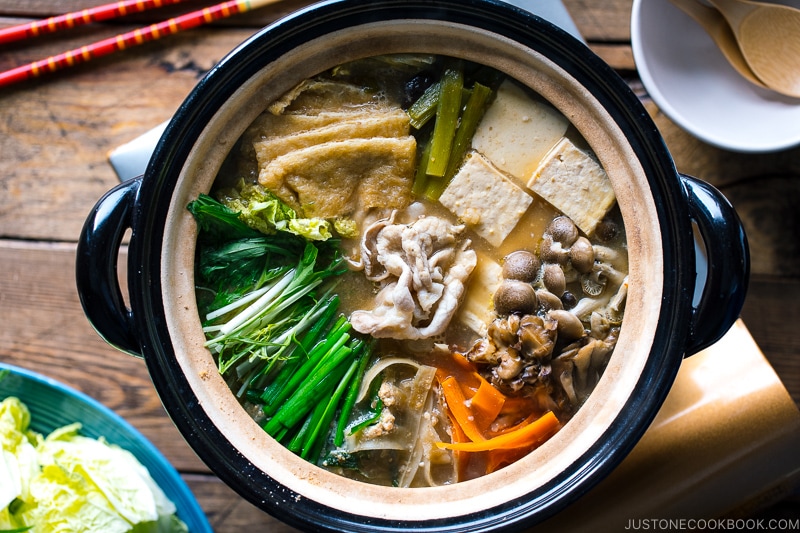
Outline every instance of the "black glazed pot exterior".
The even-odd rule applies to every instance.
[[[569,505],[614,469],[641,437],[658,411],[674,379],[683,357],[701,350],[721,338],[739,314],[746,291],[749,263],[746,240],[736,213],[718,191],[698,180],[678,174],[661,136],[634,94],[613,70],[567,33],[530,13],[493,0],[382,1],[336,0],[314,5],[260,31],[215,66],[185,100],[164,133],[144,176],[121,184],[100,200],[88,219],[80,239],[77,263],[77,284],[86,315],[103,338],[122,351],[144,358],[155,386],[171,418],[201,459],[224,481],[252,503],[295,527],[317,531],[512,531],[541,522]],[[396,19],[432,20],[466,25],[497,34],[542,54],[577,80],[606,109],[625,136],[649,180],[661,232],[665,272],[657,331],[635,392],[627,398],[622,413],[576,463],[542,487],[495,507],[457,516],[423,521],[369,517],[329,507],[287,489],[244,457],[206,415],[176,361],[165,316],[161,277],[164,231],[172,198],[184,164],[203,128],[240,87],[266,65],[308,41],[358,25]],[[694,304],[696,271],[692,220],[699,226],[708,254],[708,277],[698,304]],[[126,308],[116,281],[116,252],[126,229],[131,229],[128,274],[130,309]]]

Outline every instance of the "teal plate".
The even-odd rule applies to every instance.
[[[57,381],[19,367],[0,363],[0,400],[10,396],[16,396],[27,405],[31,413],[31,429],[45,435],[57,428],[76,421],[82,424],[81,435],[93,438],[104,437],[107,441],[131,452],[149,471],[154,480],[176,507],[178,515],[192,533],[212,533],[212,529],[193,494],[174,468],[152,443],[121,417],[92,398]]]

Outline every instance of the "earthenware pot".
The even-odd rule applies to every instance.
[[[249,501],[291,525],[311,530],[386,531],[516,531],[560,512],[615,468],[642,436],[664,400],[683,358],[717,341],[736,320],[745,295],[749,266],[746,239],[735,211],[718,191],[701,181],[678,173],[662,138],[640,102],[622,79],[583,44],[553,25],[521,9],[493,0],[334,0],[311,6],[267,27],[230,53],[198,83],[167,126],[144,176],[122,183],[101,199],[88,218],[80,239],[77,260],[77,286],[88,318],[105,341],[125,352],[143,357],[167,412],[198,455],[220,478]],[[301,460],[270,438],[244,411],[221,378],[204,342],[195,300],[193,275],[196,227],[185,206],[200,193],[208,191],[225,155],[250,121],[271,101],[302,80],[340,63],[362,57],[395,52],[427,52],[458,57],[497,68],[538,92],[566,115],[590,145],[610,176],[626,226],[630,260],[629,289],[625,318],[616,350],[596,390],[563,429],[529,456],[493,474],[450,486],[408,489],[381,487],[345,479]],[[123,236],[129,231],[125,304],[118,281],[117,258]],[[698,283],[698,263],[705,257],[709,268]],[[697,247],[693,226],[701,236]]]

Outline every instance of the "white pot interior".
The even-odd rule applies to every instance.
[[[244,457],[284,486],[304,498],[357,515],[400,520],[423,520],[471,514],[525,496],[572,467],[618,416],[638,382],[655,335],[663,282],[660,230],[647,180],[622,131],[593,96],[567,73],[545,57],[506,38],[469,27],[435,21],[403,20],[359,26],[307,43],[265,67],[226,102],[205,129],[184,166],[171,205],[164,237],[161,273],[167,323],[177,360],[204,412]],[[580,410],[553,438],[523,459],[495,473],[474,480],[443,487],[403,489],[375,486],[343,478],[301,460],[267,435],[245,412],[220,376],[211,355],[205,348],[195,300],[193,278],[196,226],[185,206],[201,192],[208,192],[226,154],[245,128],[271,101],[303,79],[337,64],[373,54],[423,52],[453,56],[492,66],[534,89],[563,113],[590,144],[611,179],[626,228],[629,253],[629,290],[625,318],[617,346],[598,386]]]

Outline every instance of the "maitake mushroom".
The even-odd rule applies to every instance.
[[[604,221],[600,226],[602,235],[595,244],[581,234],[575,224],[567,216],[558,216],[548,225],[541,242],[539,256],[527,250],[514,251],[503,260],[503,280],[493,297],[498,318],[489,325],[487,335],[474,343],[464,354],[467,359],[477,364],[485,378],[504,393],[535,398],[542,409],[557,408],[561,413],[571,414],[583,403],[601,375],[616,344],[627,291],[627,258],[614,247],[601,244],[617,237],[618,229],[613,221]]]

